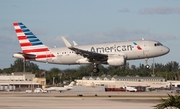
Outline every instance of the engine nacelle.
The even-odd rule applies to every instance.
[[[76,63],[83,64],[85,64],[90,63],[87,58],[83,58],[78,60],[77,59]]]
[[[112,66],[121,66],[125,65],[125,61],[126,61],[124,56],[114,56],[112,57],[108,57],[107,63]]]

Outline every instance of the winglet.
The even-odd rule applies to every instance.
[[[77,46],[78,45],[74,40],[73,42],[74,46]]]
[[[65,44],[68,48],[71,48],[72,46],[63,36],[62,39]]]

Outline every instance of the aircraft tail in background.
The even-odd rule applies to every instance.
[[[71,87],[73,86],[75,82],[72,81],[68,86]]]

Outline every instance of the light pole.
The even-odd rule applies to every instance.
[[[153,57],[153,61],[152,70],[152,76],[154,77],[155,76],[154,71],[154,59]]]
[[[53,87],[54,85],[54,81],[55,77],[53,77]]]
[[[23,71],[24,72],[25,72],[26,60],[25,58],[24,60]]]
[[[31,89],[33,93],[34,90],[34,83],[33,79],[34,81],[34,76],[30,79],[32,79],[31,82]]]
[[[13,88],[14,90],[14,73],[11,73],[12,77],[12,82],[13,80],[12,85],[12,89],[14,92]]]

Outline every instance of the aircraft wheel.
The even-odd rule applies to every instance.
[[[97,73],[97,69],[95,67],[93,70],[93,73]]]
[[[93,71],[93,73],[98,73],[99,71],[99,69],[98,68],[94,68]]]
[[[150,69],[150,66],[148,65],[144,66],[148,69]]]

